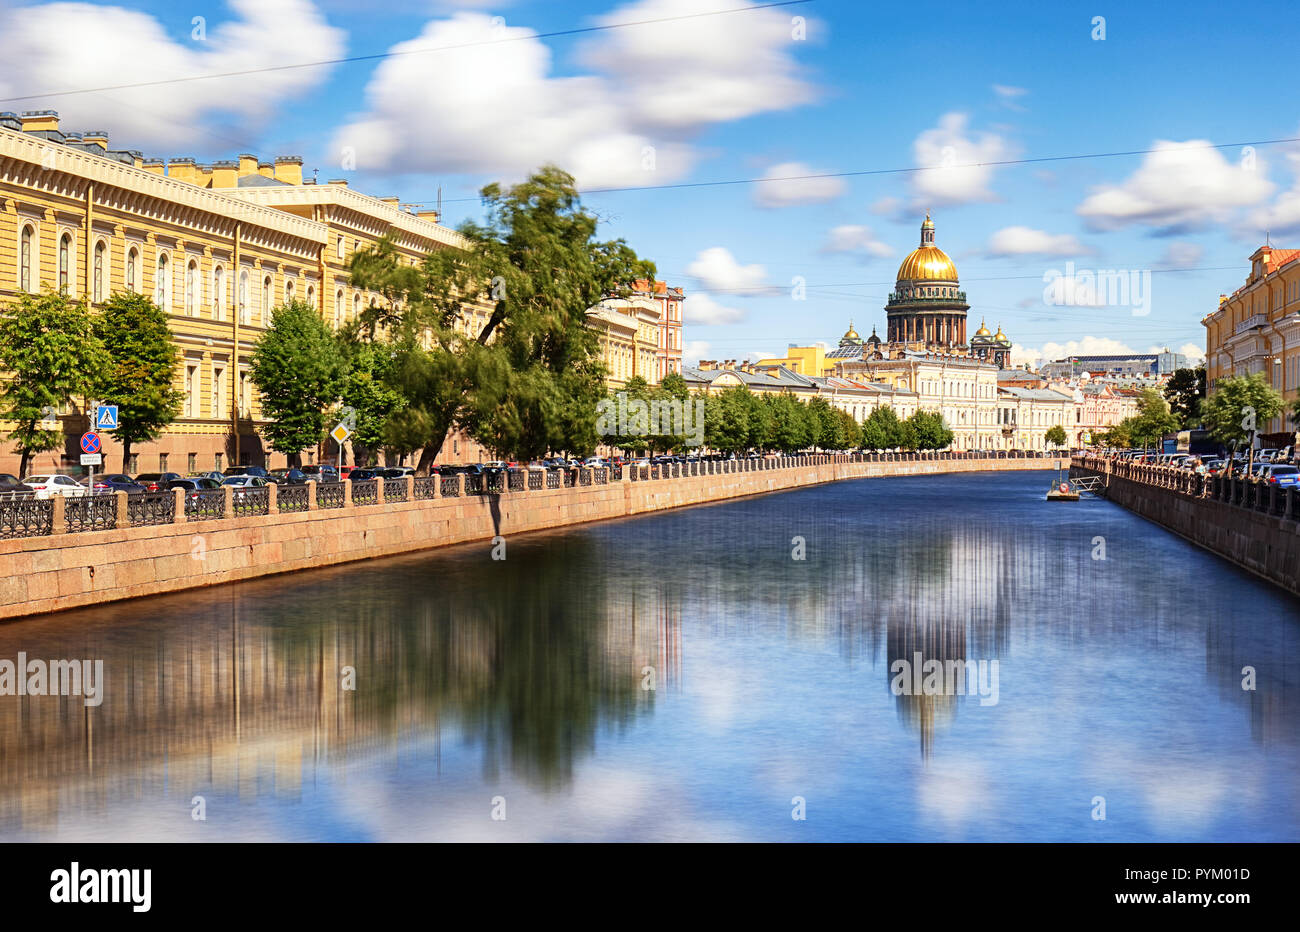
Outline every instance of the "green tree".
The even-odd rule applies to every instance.
[[[410,405],[399,426],[409,443],[419,437],[423,449],[417,470],[425,474],[452,427],[459,426],[496,451],[527,460],[551,450],[583,451],[596,445],[596,405],[605,393],[596,335],[586,324],[587,311],[608,296],[628,294],[627,283],[654,275],[654,265],[638,258],[623,240],[596,241],[598,219],[582,206],[572,176],[549,164],[511,189],[493,183],[480,190],[487,216],[484,222],[461,225],[465,247],[433,251],[418,268],[402,265],[390,242],[355,257],[351,267],[353,285],[381,293],[387,299],[366,312],[364,325],[404,336],[396,376]],[[488,310],[486,324],[467,337],[459,325],[472,304]]]
[[[953,431],[947,427],[940,412],[918,410],[907,421],[912,431],[916,448],[924,450],[934,450],[946,448],[952,444],[954,437]]]
[[[152,441],[180,414],[184,393],[173,388],[179,356],[165,313],[148,298],[136,293],[118,293],[109,298],[94,321],[95,332],[112,361],[100,372],[95,388],[102,402],[118,406],[118,426],[113,435],[122,448],[122,470],[127,472],[133,445]]]
[[[717,394],[711,394],[705,397],[705,442],[710,448],[724,452],[738,452],[748,449],[750,442],[752,415],[758,411],[752,396],[745,386],[732,386]]]
[[[892,407],[886,405],[874,409],[864,423],[862,429],[862,444],[866,449],[876,450],[901,448],[907,439],[902,422],[898,418]]]
[[[1225,444],[1238,445],[1251,442],[1255,431],[1249,427],[1253,420],[1257,428],[1278,415],[1284,404],[1281,395],[1269,385],[1261,371],[1250,375],[1225,378],[1217,383],[1214,393],[1207,398],[1202,408],[1202,421],[1213,437]]]
[[[406,407],[406,399],[393,385],[394,350],[392,346],[351,339],[344,337],[340,346],[345,363],[345,371],[341,391],[341,404],[352,409],[354,425],[351,440],[358,464],[375,462],[379,450],[386,448],[405,454],[412,452],[414,448],[404,445],[402,432],[393,430],[394,417]]]
[[[1178,420],[1180,427],[1187,429],[1196,426],[1200,421],[1201,405],[1206,394],[1206,370],[1204,366],[1193,368],[1182,368],[1175,371],[1164,387],[1164,397],[1169,402],[1171,411]]]
[[[273,449],[288,455],[290,465],[298,465],[301,450],[317,445],[325,437],[326,411],[336,406],[343,388],[346,363],[338,341],[315,309],[300,300],[291,302],[273,310],[270,328],[257,340],[251,364],[251,376],[262,398],[262,411],[268,422],[263,431]]]
[[[1177,430],[1179,425],[1178,419],[1171,413],[1168,403],[1160,392],[1153,387],[1147,387],[1142,389],[1137,406],[1137,412],[1129,425],[1129,433],[1134,442],[1145,447],[1156,445],[1165,434]]]
[[[810,446],[813,434],[809,409],[805,404],[788,392],[784,391],[778,394],[764,394],[763,399],[771,415],[773,424],[770,441],[774,449],[791,454]]]
[[[1067,437],[1064,429],[1060,424],[1050,426],[1045,433],[1044,438],[1047,443],[1055,447],[1064,447],[1067,441]]]
[[[0,391],[0,409],[5,419],[17,423],[9,436],[20,456],[20,474],[26,475],[32,454],[58,449],[64,442],[63,430],[56,416],[59,408],[94,390],[97,376],[112,363],[94,331],[93,319],[84,304],[50,290],[39,295],[23,294],[0,315],[0,370],[9,374]]]

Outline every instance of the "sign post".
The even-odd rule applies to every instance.
[[[351,432],[345,423],[339,423],[330,433],[331,438],[336,440],[337,447],[336,466],[339,478],[342,479],[341,462],[341,458],[342,446],[351,435]]]
[[[100,439],[94,431],[87,431],[80,439],[80,447],[82,451],[81,464],[89,466],[88,479],[88,488],[89,494],[94,495],[94,466],[99,464],[102,460],[102,445]]]

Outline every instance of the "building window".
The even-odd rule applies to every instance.
[[[223,471],[223,455],[220,451],[214,454],[214,466],[216,471],[221,472]]]
[[[193,473],[197,471],[197,454],[190,452],[187,457],[187,470],[189,473]]]
[[[34,252],[33,243],[35,234],[33,226],[27,225],[23,227],[20,239],[20,256],[19,285],[22,291],[28,292],[32,291]]]
[[[334,321],[336,329],[341,326],[344,312],[344,291],[340,288],[336,293],[334,309]]]
[[[127,472],[133,475],[137,474],[139,470],[138,454],[132,454],[129,458],[129,460]]]
[[[211,412],[214,418],[220,419],[225,417],[225,384],[226,372],[224,367],[214,366],[213,370],[212,387]]]
[[[249,272],[243,269],[240,274],[237,297],[239,322],[245,325],[249,323],[249,310],[248,306],[249,288]]]
[[[107,249],[105,242],[101,241],[96,245],[94,255],[93,278],[93,302],[102,304],[105,294],[104,284],[105,260]]]
[[[336,238],[336,258],[340,261],[344,259],[344,239],[341,235]]]
[[[170,310],[170,298],[171,294],[169,264],[169,258],[166,253],[160,253],[157,260],[155,288],[155,303],[165,310]]]
[[[168,453],[159,453],[159,472],[166,472],[168,467]]]
[[[308,285],[306,292],[306,301],[309,307],[315,309],[316,307],[315,287]]]
[[[361,312],[361,295],[359,294],[354,294],[353,303],[353,320],[359,319]]]
[[[134,293],[138,293],[137,282],[138,250],[133,246],[128,252],[126,266],[126,288],[128,292]]]
[[[187,266],[185,284],[185,307],[187,316],[198,316],[201,303],[199,271],[197,261],[191,259]]]
[[[226,282],[223,268],[219,266],[213,272],[213,320],[223,321],[226,304]]]
[[[70,234],[65,233],[60,238],[58,256],[58,290],[63,294],[68,294],[70,285],[72,241]]]
[[[285,291],[285,303],[287,304],[292,302],[294,297],[294,285],[292,281],[286,282]]]
[[[199,404],[198,393],[199,389],[198,378],[198,364],[187,364],[185,371],[185,416],[193,418],[199,416]]]
[[[261,312],[261,322],[264,327],[268,325],[269,317],[272,307],[273,299],[272,294],[273,288],[272,277],[266,276],[263,283],[263,290]]]

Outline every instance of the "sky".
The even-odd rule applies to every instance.
[[[1205,346],[1200,319],[1246,280],[1247,258],[1259,245],[1300,246],[1300,105],[1294,101],[1289,17],[1229,15],[1217,4],[997,3],[869,4],[822,0],[765,7],[745,0],[636,0],[621,2],[248,0],[221,3],[18,3],[0,0],[0,110],[58,109],[65,131],[108,130],[111,146],[206,162],[238,155],[302,155],[307,177],[344,178],[362,192],[432,206],[441,195],[446,224],[482,217],[477,192],[487,181],[516,182],[547,161],[573,173],[606,238],[623,238],[686,295],[686,361],[780,356],[789,344],[836,343],[851,321],[862,335],[885,329],[884,303],[929,209],[938,243],[955,260],[969,305],[969,334],[984,320],[1012,338],[1018,363],[1085,353],[1173,350],[1197,357]],[[1124,287],[1091,289],[1090,275],[1118,271]]]

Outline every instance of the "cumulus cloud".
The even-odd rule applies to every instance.
[[[1179,241],[1170,243],[1157,265],[1162,268],[1188,268],[1195,267],[1203,258],[1205,250],[1200,244]]]
[[[687,340],[683,348],[683,360],[685,365],[696,365],[701,359],[711,357],[711,345],[708,341],[694,340]]]
[[[1205,349],[1201,345],[1191,342],[1183,344],[1174,351],[1187,357],[1190,363],[1194,365],[1198,364],[1204,361],[1205,357]]]
[[[1258,239],[1261,232],[1266,231],[1276,236],[1300,236],[1300,150],[1293,149],[1286,153],[1286,159],[1293,177],[1292,187],[1278,196],[1271,203],[1252,212],[1248,219],[1247,228],[1243,231],[1249,238]]]
[[[735,324],[744,319],[744,310],[723,305],[704,292],[695,292],[686,296],[683,302],[683,323],[709,326]]]
[[[551,50],[531,29],[495,22],[486,14],[467,12],[427,23],[418,37],[392,47],[397,54],[378,65],[366,89],[366,112],[337,131],[334,147],[354,146],[359,168],[373,171],[480,173],[511,181],[550,161],[571,172],[583,186],[658,184],[685,176],[699,156],[688,139],[711,124],[789,107],[813,98],[815,91],[801,77],[791,49],[788,15],[765,10],[692,19],[687,29],[678,21],[607,31],[581,47],[578,58],[590,73],[567,76],[554,75]],[[702,7],[688,0],[648,0],[609,12],[600,22],[629,22],[699,13]],[[453,46],[435,54],[400,54]],[[735,8],[718,0],[711,8]]]
[[[859,225],[841,225],[830,230],[821,251],[827,253],[857,254],[862,256],[887,257],[893,254],[893,249],[878,239],[868,227]]]
[[[804,163],[790,162],[772,165],[754,187],[754,200],[760,207],[775,208],[827,202],[844,194],[846,187],[844,179],[831,177],[806,177],[822,173]]]
[[[995,167],[987,163],[1009,159],[1014,155],[1014,147],[999,135],[987,132],[975,133],[968,129],[968,115],[951,111],[940,118],[938,126],[922,132],[914,142],[915,165],[927,169],[911,175],[911,186],[915,202],[922,207],[953,205],[997,200],[989,186]]]
[[[1189,231],[1228,221],[1236,210],[1260,203],[1272,193],[1275,186],[1265,178],[1263,168],[1231,163],[1205,140],[1178,142],[1160,140],[1135,172],[1121,184],[1098,186],[1076,209],[1092,230],[1109,231],[1135,225],[1150,227],[1167,234]]]
[[[726,247],[713,247],[701,251],[687,268],[688,273],[695,278],[705,291],[754,293],[762,291],[766,273],[764,266],[759,264],[741,265]]]
[[[229,0],[236,18],[207,25],[205,42],[173,40],[159,20],[149,14],[114,6],[99,6],[83,3],[51,3],[0,9],[0,36],[4,37],[6,54],[0,57],[0,98],[235,72],[341,57],[346,34],[328,24],[309,0]],[[26,100],[12,106],[0,101],[0,109],[58,109],[65,130],[107,129],[112,134],[109,145],[141,149],[165,147],[191,154],[196,143],[234,148],[229,139],[246,135],[269,120],[289,101],[319,86],[329,74],[327,65],[92,93]]]
[[[1017,365],[1026,362],[1036,365],[1077,355],[1110,355],[1138,353],[1131,346],[1117,339],[1106,337],[1086,336],[1080,340],[1071,340],[1063,343],[1049,342],[1037,348],[1014,344],[1012,348],[1012,361]]]
[[[987,249],[988,256],[1001,257],[1028,255],[1037,255],[1063,257],[1091,253],[1090,249],[1079,242],[1076,237],[1068,234],[1053,234],[1023,226],[1011,226],[998,231],[991,237]]]

